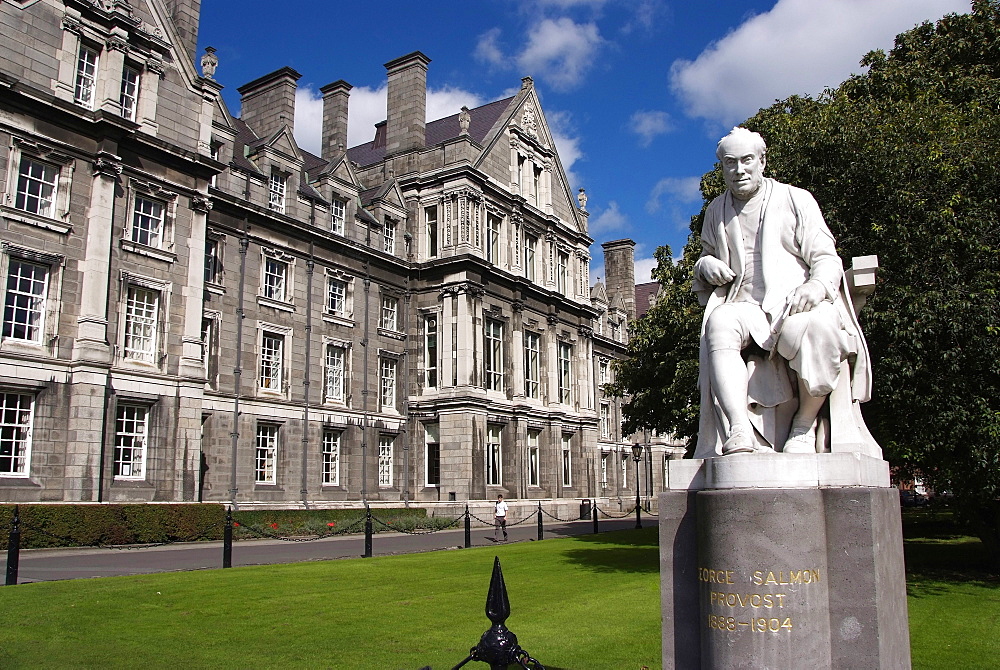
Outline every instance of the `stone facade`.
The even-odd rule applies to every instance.
[[[297,72],[287,67],[239,87],[243,107],[236,118],[221,99],[214,54],[202,56],[203,77],[194,68],[198,2],[151,0],[110,6],[81,0],[0,3],[0,19],[7,34],[39,33],[32,40],[0,48],[0,259],[5,298],[0,371],[0,499],[20,501],[232,501],[247,505],[334,505],[362,501],[440,501],[496,498],[545,499],[635,495],[633,465],[619,465],[630,441],[620,434],[620,404],[599,389],[624,351],[634,283],[630,242],[617,243],[607,261],[614,294],[590,284],[587,212],[576,204],[530,77],[511,98],[425,123],[427,57],[418,52],[387,63],[389,107],[371,142],[345,150],[349,85],[341,79],[324,87],[322,156],[303,151],[292,137]]]

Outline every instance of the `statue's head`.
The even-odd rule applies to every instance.
[[[759,134],[740,127],[735,127],[718,142],[716,156],[721,162],[725,181],[734,198],[747,200],[757,193],[763,182],[763,174],[766,163],[766,144]]]

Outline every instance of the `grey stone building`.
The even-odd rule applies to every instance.
[[[624,355],[628,321],[636,315],[631,241],[606,243],[607,284],[590,285],[586,200],[574,198],[530,77],[515,96],[425,122],[427,57],[417,52],[387,63],[387,119],[373,129],[373,141],[347,149],[347,110],[351,86],[341,79],[325,86],[321,156],[301,150],[292,136],[297,72],[286,67],[242,86],[239,118],[225,107],[215,75],[218,62],[210,49],[195,70],[198,0],[115,2],[37,0],[0,4],[4,33],[33,37],[0,45],[0,273],[5,289],[0,358],[0,499],[22,501],[231,501],[255,505],[334,505],[360,501],[444,502],[505,497],[531,500],[634,495],[629,466],[619,467],[629,442],[621,435],[619,402],[601,393],[613,360]]]

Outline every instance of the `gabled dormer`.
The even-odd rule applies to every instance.
[[[410,244],[411,237],[406,230],[406,211],[402,194],[396,179],[389,179],[380,186],[361,192],[361,204],[376,221],[372,228],[371,245],[390,255],[405,258],[411,253]]]

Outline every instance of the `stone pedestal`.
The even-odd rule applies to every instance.
[[[898,492],[888,486],[888,469],[884,461],[857,454],[747,454],[703,461],[693,460],[670,462],[668,489],[659,498],[663,629],[663,667],[687,670],[696,668],[788,670],[834,668],[910,668],[904,565]]]

